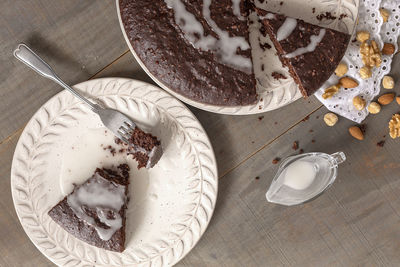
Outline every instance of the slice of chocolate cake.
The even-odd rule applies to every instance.
[[[107,169],[96,169],[94,175],[81,185],[75,187],[72,193],[67,196],[48,212],[49,216],[57,223],[68,232],[78,238],[91,245],[113,251],[122,252],[125,248],[125,230],[126,210],[129,199],[128,195],[129,175],[129,166],[126,164],[121,164],[115,170]]]
[[[266,29],[268,34],[276,48],[280,59],[283,65],[288,67],[290,73],[294,80],[298,85],[304,97],[310,96],[314,93],[328,80],[343,57],[347,48],[350,38],[349,34],[344,33],[314,25],[307,23],[302,20],[296,19],[259,9],[256,11],[261,17],[262,22]]]

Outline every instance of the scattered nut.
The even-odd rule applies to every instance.
[[[374,114],[376,114],[380,112],[381,111],[381,107],[378,103],[374,102],[371,102],[368,107],[368,109],[369,113]]]
[[[349,128],[349,132],[351,136],[352,136],[358,140],[362,140],[364,139],[364,135],[359,127],[355,126],[353,126]]]
[[[336,84],[338,85],[334,85],[327,88],[322,96],[325,99],[331,98],[333,96],[338,93],[339,90],[341,86],[340,84]]]
[[[381,54],[379,48],[377,44],[374,40],[372,40],[370,45],[368,42],[363,42],[360,47],[360,52],[362,59],[363,64],[366,66],[371,68],[375,66],[378,67],[380,66],[382,61],[381,58]]]
[[[400,97],[396,97],[396,101],[400,106]]]
[[[332,127],[333,126],[337,123],[338,119],[338,116],[335,114],[330,112],[324,115],[324,121],[327,125]]]
[[[362,98],[359,96],[355,96],[353,99],[353,103],[354,107],[358,110],[362,110],[364,109],[366,105],[366,101]]]
[[[361,68],[359,72],[360,72],[360,75],[362,79],[367,79],[371,77],[372,77],[372,71],[370,67],[367,67],[365,66]]]
[[[379,10],[381,15],[383,19],[384,24],[385,23],[387,22],[390,15],[389,11],[383,8],[379,8],[381,9]]]
[[[394,114],[392,117],[392,118],[389,123],[389,129],[390,137],[394,139],[398,137],[400,137],[400,115],[398,114]]]
[[[391,103],[394,99],[395,96],[394,93],[387,93],[389,94],[385,94],[381,95],[378,99],[378,102],[382,105],[387,105]]]
[[[370,33],[367,31],[359,31],[358,33],[357,31],[356,39],[360,42],[362,43],[368,40],[369,40],[370,36]]]
[[[373,53],[371,53],[371,60],[377,68],[378,67],[380,66],[382,62],[381,57],[381,53],[377,44],[375,40],[371,40],[371,45]]]
[[[340,63],[337,67],[335,71],[335,74],[340,77],[344,76],[347,73],[348,69],[347,65],[344,63]]]
[[[395,46],[393,44],[389,43],[385,43],[382,49],[382,54],[387,55],[391,55],[395,53]]]
[[[342,77],[339,81],[340,84],[345,88],[354,88],[358,86],[358,82],[352,78],[348,77]]]
[[[383,77],[383,79],[382,84],[385,89],[393,89],[395,85],[394,79],[391,76],[387,76],[387,75]]]

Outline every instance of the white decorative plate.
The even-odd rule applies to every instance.
[[[302,97],[294,81],[289,75],[288,70],[284,68],[276,55],[275,48],[263,50],[258,46],[258,38],[271,44],[269,38],[263,37],[260,33],[257,19],[252,19],[254,22],[250,28],[250,42],[253,47],[253,62],[254,70],[257,81],[257,89],[259,97],[258,103],[248,106],[240,106],[228,107],[211,105],[198,102],[188,98],[175,92],[166,86],[149,72],[144,63],[140,60],[126,35],[120,14],[119,5],[119,0],[116,1],[117,12],[122,32],[129,47],[136,60],[150,77],[162,88],[186,103],[201,109],[212,112],[224,114],[237,115],[256,114],[280,108]],[[258,7],[271,11],[281,13],[290,16],[303,19],[307,22],[342,31],[352,34],[358,15],[359,0],[273,0],[263,1],[263,5],[257,0],[255,2]],[[318,20],[316,16],[324,12],[329,12],[338,18],[333,20]],[[287,79],[277,81],[270,76],[275,71],[279,72],[285,75]],[[263,71],[261,67],[261,62],[265,63]],[[342,13],[344,17],[340,20],[339,18]],[[283,5],[279,5],[282,1]]]
[[[165,153],[159,163],[152,170],[136,169],[136,162],[119,152],[114,156],[103,148],[109,145],[115,146],[113,137],[102,125],[98,117],[68,92],[64,91],[56,95],[40,108],[27,125],[18,142],[13,159],[11,174],[11,189],[16,211],[22,225],[28,236],[41,252],[57,265],[68,266],[171,266],[185,256],[194,246],[204,232],[211,218],[216,202],[218,181],[216,162],[212,147],[204,130],[192,113],[180,102],[159,88],[139,81],[116,78],[107,78],[84,82],[74,87],[89,96],[95,96],[107,106],[121,111],[129,115],[143,127],[159,137]],[[130,201],[127,213],[126,250],[122,253],[111,252],[91,246],[67,233],[48,216],[47,212],[72,190],[72,183],[81,183],[92,175],[96,167],[115,165],[126,161],[131,167]]]

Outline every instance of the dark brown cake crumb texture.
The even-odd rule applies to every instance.
[[[276,158],[272,160],[272,164],[277,164],[280,160],[280,158],[276,157]]]
[[[298,141],[294,141],[293,144],[292,148],[293,150],[297,150],[299,148]]]

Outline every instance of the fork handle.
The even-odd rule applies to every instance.
[[[59,78],[51,67],[42,59],[27,46],[21,42],[16,48],[13,53],[15,57],[41,75],[45,77],[54,81],[69,91],[78,98],[88,105],[93,111],[97,112],[101,107],[93,103],[81,95],[75,90]]]

